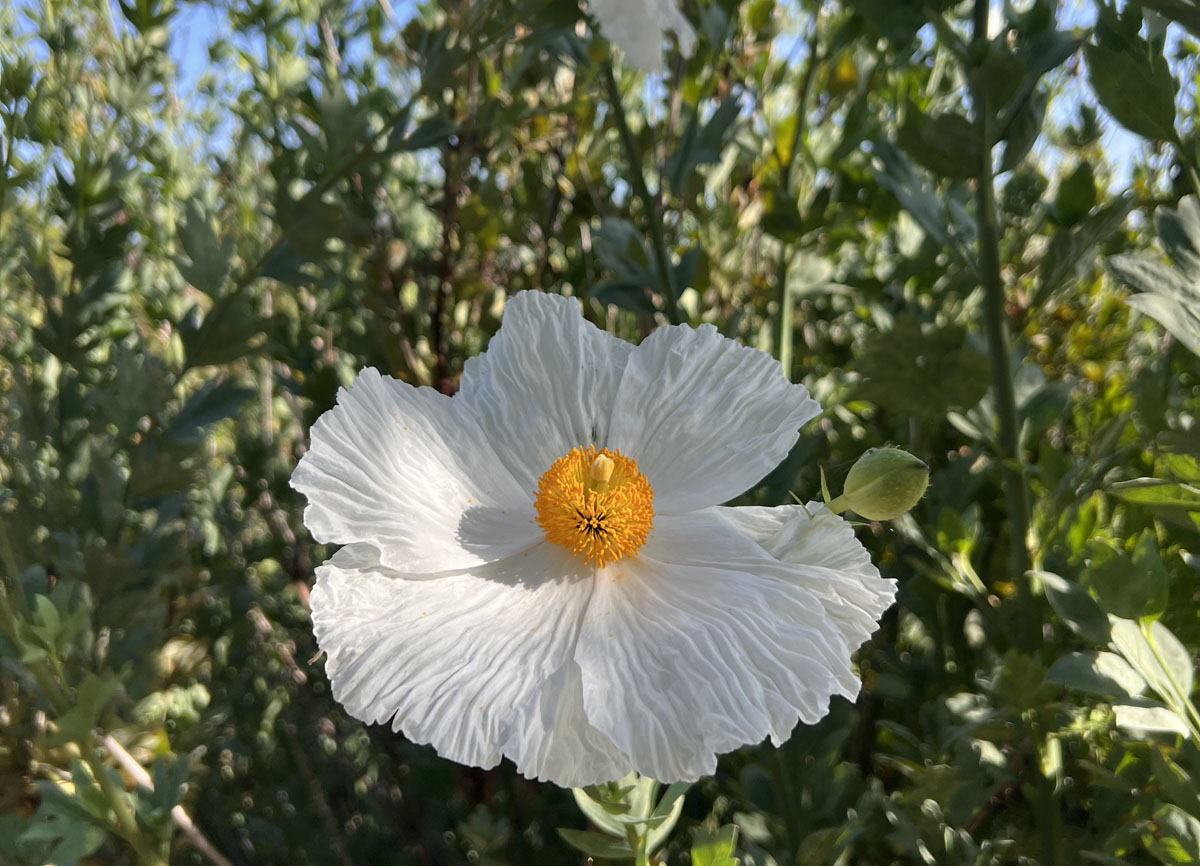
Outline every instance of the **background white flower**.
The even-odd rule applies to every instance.
[[[690,57],[696,43],[694,30],[676,6],[676,0],[590,0],[588,5],[598,24],[602,35],[625,52],[626,60],[634,66],[648,72],[661,72],[665,69],[663,61],[663,43],[667,30],[675,33],[681,53]]]
[[[318,541],[346,545],[320,568],[311,599],[314,628],[337,699],[358,719],[384,723],[460,762],[489,768],[507,755],[524,775],[574,787],[619,778],[631,770],[666,781],[691,780],[714,771],[717,755],[768,736],[781,743],[799,721],[814,722],[826,713],[832,694],[853,698],[860,687],[849,660],[894,598],[894,581],[881,579],[847,523],[818,504],[772,508],[718,507],[751,487],[782,459],[819,408],[803,387],[786,381],[772,357],[722,338],[712,326],[660,328],[636,348],[594,327],[563,297],[526,291],[512,299],[488,351],[467,363],[460,392],[451,398],[365,370],[313,428],[311,445],[291,481],[309,499],[305,521]],[[589,523],[558,520],[553,510],[575,495],[595,507]],[[575,543],[575,532],[610,532],[619,559]]]

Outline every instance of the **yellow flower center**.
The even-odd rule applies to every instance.
[[[577,447],[556,461],[539,479],[535,507],[538,521],[548,541],[566,548],[600,567],[638,552],[652,527],[653,511],[653,495],[650,483],[638,470],[636,462],[616,451],[589,446],[585,449]]]

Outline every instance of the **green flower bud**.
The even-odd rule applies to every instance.
[[[851,469],[847,477],[842,494],[827,504],[836,513],[852,511],[869,520],[887,520],[901,516],[915,506],[926,490],[929,480],[929,469],[927,464],[905,451],[894,447],[871,448],[863,454]]]

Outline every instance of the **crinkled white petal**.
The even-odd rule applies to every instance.
[[[777,744],[787,738],[797,721],[814,722],[826,714],[830,697],[836,693],[852,699],[859,688],[842,635],[814,594],[784,577],[789,568],[744,536],[714,510],[682,516],[656,516],[654,531],[636,558],[626,558],[600,571],[574,655],[583,672],[583,700],[589,720],[631,758],[634,771],[665,781],[692,780],[715,771],[717,755],[771,736]]]
[[[816,595],[840,630],[848,648],[853,651],[863,644],[878,627],[879,619],[895,600],[897,581],[881,577],[866,548],[858,541],[850,524],[819,502],[809,502],[807,506],[789,505],[774,507],[721,507],[715,510],[772,556],[793,567],[787,572],[788,578]]]
[[[690,56],[695,46],[695,32],[678,8],[675,0],[589,0],[589,6],[604,37],[624,51],[628,62],[634,66],[648,72],[662,72],[665,68],[663,61],[663,42],[666,31],[673,31],[677,37],[681,54]]]
[[[614,406],[608,444],[635,458],[653,487],[655,513],[681,513],[723,503],[750,489],[785,457],[798,438],[798,429],[820,413],[820,407],[803,386],[789,382],[772,356],[722,337],[712,325],[695,329],[685,326],[660,327],[635,349],[626,365]]]
[[[617,780],[630,772],[633,762],[588,720],[583,703],[581,670],[573,659],[555,674],[540,691],[531,705],[522,709],[521,720],[504,749],[504,754],[514,761],[519,771],[528,778],[554,783],[562,787],[581,787]]]
[[[291,485],[309,499],[303,520],[314,537],[322,543],[369,543],[378,547],[381,563],[403,572],[425,573],[466,568],[510,556],[540,540],[531,493],[515,480],[490,445],[491,436],[455,401],[429,388],[416,388],[365,368],[349,390],[339,390],[337,406],[320,417],[310,432],[310,447],[291,477]]]
[[[557,547],[544,543],[510,559],[478,567],[469,573],[414,580],[381,565],[374,547],[362,544],[345,547],[319,569],[310,599],[313,625],[336,699],[355,717],[369,723],[388,723],[415,742],[431,744],[443,757],[487,769],[510,753],[523,771],[551,778],[586,778],[591,760],[600,775],[620,769],[611,750],[579,733],[578,747],[594,750],[581,757],[563,753],[576,747],[575,735],[563,730],[561,740],[537,742],[538,736],[561,722],[574,723],[578,718],[569,675],[564,675],[594,582],[593,569]]]
[[[501,330],[493,337],[486,352],[467,361],[455,401],[465,406],[488,432],[489,441],[505,465],[525,490],[533,492],[541,475],[558,459],[575,447],[594,443],[603,448],[608,433],[611,408],[632,345],[601,331],[582,317],[578,303],[570,298],[526,290],[507,301]]]

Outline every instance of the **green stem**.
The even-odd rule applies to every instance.
[[[1031,775],[1036,813],[1036,824],[1041,850],[1041,862],[1048,864],[1059,864],[1065,862],[1065,855],[1061,815],[1054,797],[1054,786],[1041,770],[1041,750],[1039,746],[1030,760],[1033,766]],[[1040,730],[1035,734],[1042,743],[1045,739],[1041,734]]]
[[[1030,510],[1028,486],[1019,441],[1019,420],[1011,367],[1011,356],[1005,311],[1005,290],[1002,278],[992,156],[993,114],[978,68],[970,76],[975,125],[980,152],[976,186],[979,274],[985,292],[984,315],[996,409],[1000,422],[998,453],[1010,534],[1009,559],[1010,578],[1016,585],[1014,636],[1018,649],[1032,654],[1039,639],[1039,622],[1034,616],[1029,577],[1030,555],[1027,542]],[[1064,860],[1061,818],[1051,782],[1044,776],[1037,754],[1029,770],[1036,803],[1034,814],[1044,866],[1059,866]],[[982,57],[986,51],[989,0],[974,0],[971,56]]]
[[[661,278],[667,317],[674,323],[681,323],[682,319],[678,305],[678,292],[675,282],[674,272],[671,267],[660,216],[658,199],[649,192],[644,173],[642,156],[628,125],[620,91],[614,75],[611,59],[607,59],[603,65],[602,72],[622,148],[630,165],[630,180],[635,194],[640,201],[651,232],[655,262]]]
[[[792,864],[796,862],[797,854],[801,832],[800,812],[797,808],[789,776],[781,754],[785,746],[771,747],[772,762],[768,772],[773,778],[774,786],[780,802],[780,811],[783,822],[784,834],[786,842],[786,858],[781,859],[784,864]]]
[[[1019,441],[1019,420],[1011,367],[1011,356],[1005,309],[1005,293],[1001,269],[992,157],[991,107],[987,102],[986,92],[976,72],[971,77],[976,129],[980,146],[980,157],[976,188],[978,235],[979,275],[985,292],[984,315],[996,411],[1000,421],[998,451],[1010,533],[1009,564],[1010,578],[1016,585],[1016,644],[1022,651],[1031,652],[1038,642],[1038,623],[1034,617],[1029,579],[1026,575],[1031,561],[1027,542],[1030,508],[1028,487]],[[986,41],[989,0],[974,0],[974,41],[981,44]]]
[[[815,74],[821,62],[819,51],[819,29],[822,4],[818,3],[814,16],[808,46],[805,71],[798,81],[795,97],[795,122],[793,143],[781,168],[783,199],[790,204],[794,196],[794,167],[797,154],[804,145],[809,101]],[[781,241],[781,245],[777,271],[780,310],[778,355],[785,377],[792,379],[795,320],[795,298],[789,287],[787,278],[792,252],[787,244]]]
[[[795,300],[794,293],[790,291],[787,280],[788,258],[785,251],[780,257],[779,279],[780,309],[780,333],[778,353],[779,359],[785,378],[792,380],[793,362],[792,358],[793,350],[795,323]]]
[[[649,866],[650,862],[647,847],[648,830],[645,825],[627,825],[626,830],[627,839],[634,854],[634,866]]]

